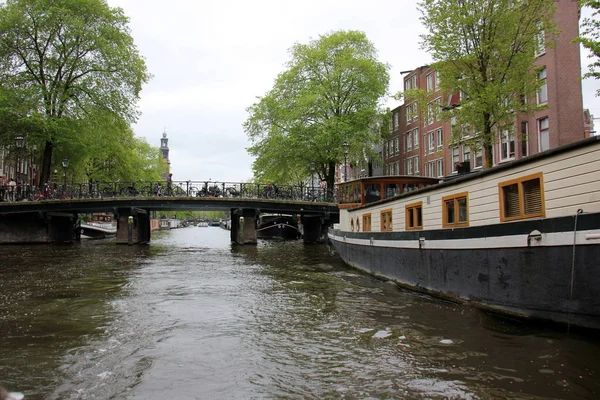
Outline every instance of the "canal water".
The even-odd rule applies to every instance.
[[[111,241],[87,241],[69,246],[2,246],[0,261],[0,383],[10,391],[24,392],[26,399],[500,399],[600,399],[600,339],[497,318],[464,305],[453,304],[399,289],[394,285],[368,277],[349,268],[325,245],[305,245],[301,242],[261,242],[256,246],[231,246],[228,232],[217,227],[189,228],[154,233],[150,246],[117,246]]]

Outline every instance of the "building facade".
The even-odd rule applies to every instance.
[[[583,101],[581,84],[580,49],[578,44],[571,42],[579,35],[579,8],[577,2],[557,0],[555,19],[560,33],[553,47],[541,46],[538,50],[536,64],[539,78],[543,83],[535,99],[529,99],[547,107],[530,115],[519,115],[515,117],[514,132],[506,131],[500,133],[493,147],[493,165],[523,157],[580,140],[585,138]],[[432,177],[445,177],[462,172],[462,168],[468,165],[470,170],[482,168],[485,161],[481,150],[475,151],[464,145],[450,146],[452,134],[450,122],[440,120],[441,108],[458,103],[458,93],[450,98],[442,96],[436,71],[427,65],[405,73],[404,90],[418,88],[428,92],[427,110],[419,110],[416,102],[408,102],[392,110],[391,135],[384,145],[384,175],[418,175]]]

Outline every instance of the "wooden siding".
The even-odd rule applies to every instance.
[[[423,229],[442,229],[442,197],[468,191],[469,205],[469,225],[473,226],[500,223],[498,183],[537,173],[542,172],[546,214],[547,218],[574,215],[580,207],[586,212],[600,212],[600,142],[595,142],[591,145],[548,157],[510,169],[501,170],[494,174],[421,193],[417,192],[396,202],[381,204],[367,210],[352,210],[347,213],[355,218],[369,212],[372,216],[372,231],[380,230],[380,211],[391,208],[393,213],[393,231],[405,231],[405,205],[422,201]],[[341,222],[341,230],[349,230],[349,222],[340,209],[340,221],[346,220],[347,229]]]

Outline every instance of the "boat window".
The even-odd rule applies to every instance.
[[[356,219],[356,231],[359,232],[360,232],[360,224],[358,216]]]
[[[363,224],[362,222],[364,232],[368,232],[371,231],[371,214],[369,213],[367,214],[363,214],[362,218],[363,220]]]
[[[468,207],[468,196],[467,192],[464,192],[448,196],[442,198],[443,214],[443,219],[442,226],[445,227],[469,226]]]
[[[360,182],[350,182],[352,183],[347,183],[340,186],[340,203],[346,203],[344,204],[353,203],[361,204]]]
[[[380,184],[376,183],[378,184],[366,184],[364,185],[365,191],[365,203],[369,203],[380,200],[381,198],[380,188]]]
[[[352,217],[350,223],[351,227],[351,231],[354,231],[354,220]]]
[[[406,230],[419,230],[423,228],[422,215],[422,201],[417,203],[409,204],[405,206],[406,224]]]
[[[390,209],[386,210],[382,210],[380,215],[381,221],[381,231],[391,231],[393,230],[392,221],[392,211],[393,210]]]
[[[385,184],[384,186],[385,194],[385,198],[389,198],[394,197],[400,194],[400,189],[399,184]]]
[[[545,212],[543,190],[543,175],[539,173],[499,183],[500,217],[501,222],[530,218],[545,217]]]

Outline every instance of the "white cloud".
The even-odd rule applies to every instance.
[[[329,32],[343,29],[364,31],[378,50],[380,60],[391,65],[390,93],[401,90],[400,71],[410,70],[428,63],[430,58],[420,47],[418,35],[423,32],[414,0],[376,0],[368,2],[363,0],[305,0],[301,2],[274,0],[231,0],[226,2],[189,0],[108,0],[109,5],[122,7],[130,22],[131,33],[154,78],[141,93],[140,108],[143,114],[134,129],[137,134],[158,147],[163,128],[167,129],[171,151],[171,166],[176,180],[205,179],[232,181],[247,180],[251,175],[252,158],[244,151],[249,145],[241,124],[247,117],[246,109],[269,90],[289,59],[288,50],[296,43],[305,43]],[[600,99],[590,96],[598,87],[598,81],[584,81],[584,104],[600,117]],[[389,99],[388,106],[395,107],[399,102]]]

